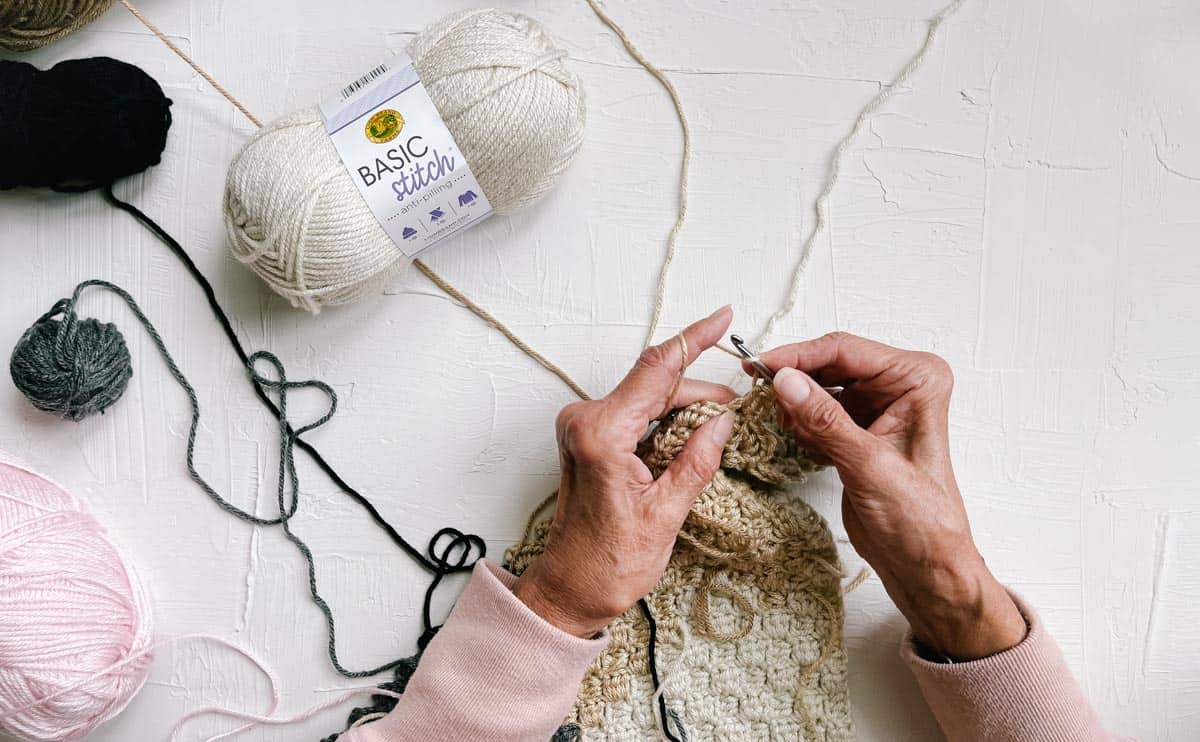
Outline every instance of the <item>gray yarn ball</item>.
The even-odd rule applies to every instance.
[[[80,421],[97,413],[102,413],[122,396],[133,373],[130,355],[123,336],[114,324],[100,322],[93,318],[72,321],[65,329],[62,321],[52,318],[52,312],[41,318],[25,332],[15,346],[10,362],[10,372],[15,385],[38,409],[75,421]]]

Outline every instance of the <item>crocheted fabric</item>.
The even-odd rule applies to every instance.
[[[640,454],[656,477],[664,471],[693,432],[712,417],[731,410],[736,417],[719,472],[700,495],[684,525],[664,577],[647,599],[658,626],[657,660],[675,736],[692,740],[841,740],[853,738],[846,677],[840,562],[827,522],[809,506],[784,490],[817,468],[803,454],[794,438],[777,425],[773,388],[761,384],[731,404],[696,403],[661,424]],[[610,625],[611,643],[587,672],[577,702],[555,739],[644,740],[660,738],[648,662],[648,625],[636,605]],[[537,524],[506,556],[507,567],[518,575],[542,552],[549,520]]]

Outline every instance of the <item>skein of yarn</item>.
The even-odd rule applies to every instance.
[[[122,396],[132,375],[132,362],[124,337],[114,324],[100,322],[94,318],[66,321],[57,318],[69,310],[68,300],[63,299],[26,330],[15,346],[10,361],[10,373],[15,385],[37,409],[77,422],[104,411]]]
[[[151,658],[152,621],[147,596],[139,580],[94,517],[84,510],[80,502],[56,484],[20,465],[0,450],[0,731],[31,742],[63,742],[80,739],[125,708],[145,682]]]
[[[106,57],[66,60],[44,71],[24,62],[0,60],[0,164],[0,189],[19,187],[49,187],[61,190],[87,190],[143,170],[160,162],[171,121],[170,104],[158,83],[137,66]]]
[[[0,48],[11,51],[28,51],[45,46],[65,37],[94,20],[108,10],[114,0],[4,0],[0,5]]]
[[[457,13],[432,24],[414,39],[408,50],[418,74],[496,213],[512,213],[540,198],[569,163],[582,144],[585,116],[583,92],[578,78],[564,64],[565,51],[559,49],[539,23],[525,16],[492,8]],[[295,306],[317,313],[322,307],[347,303],[378,290],[407,266],[409,261],[384,231],[363,200],[325,130],[319,110],[314,107],[288,115],[258,132],[233,159],[226,182],[225,223],[234,255]]]

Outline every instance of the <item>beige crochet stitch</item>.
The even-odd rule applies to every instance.
[[[663,579],[647,599],[658,625],[659,665],[669,710],[679,716],[690,740],[844,740],[853,738],[846,679],[840,561],[825,519],[785,488],[817,468],[777,424],[772,386],[760,384],[727,406],[704,401],[683,409],[659,426],[641,455],[655,476],[661,474],[700,424],[729,409],[735,416],[734,428],[723,455],[722,468],[700,495],[686,521]],[[584,740],[647,740],[660,738],[648,665],[648,626],[636,605],[610,626],[611,643],[590,667],[567,723],[578,725]],[[505,555],[508,568],[519,574],[541,553],[550,522],[542,521]]]

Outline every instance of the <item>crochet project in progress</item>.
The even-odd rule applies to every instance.
[[[732,739],[844,740],[853,738],[843,634],[842,567],[826,520],[788,489],[819,468],[807,458],[795,439],[777,425],[773,387],[762,383],[727,405],[697,402],[663,421],[639,453],[655,476],[660,475],[704,422],[728,410],[735,415],[734,428],[724,450],[721,468],[698,498],[685,523],[663,579],[646,599],[657,622],[658,667],[666,701],[658,706],[677,739]],[[609,626],[611,641],[586,674],[576,704],[555,740],[641,740],[658,738],[652,659],[648,654],[651,626],[636,605]],[[506,568],[520,575],[542,551],[551,520],[532,523],[523,540],[506,553]]]

